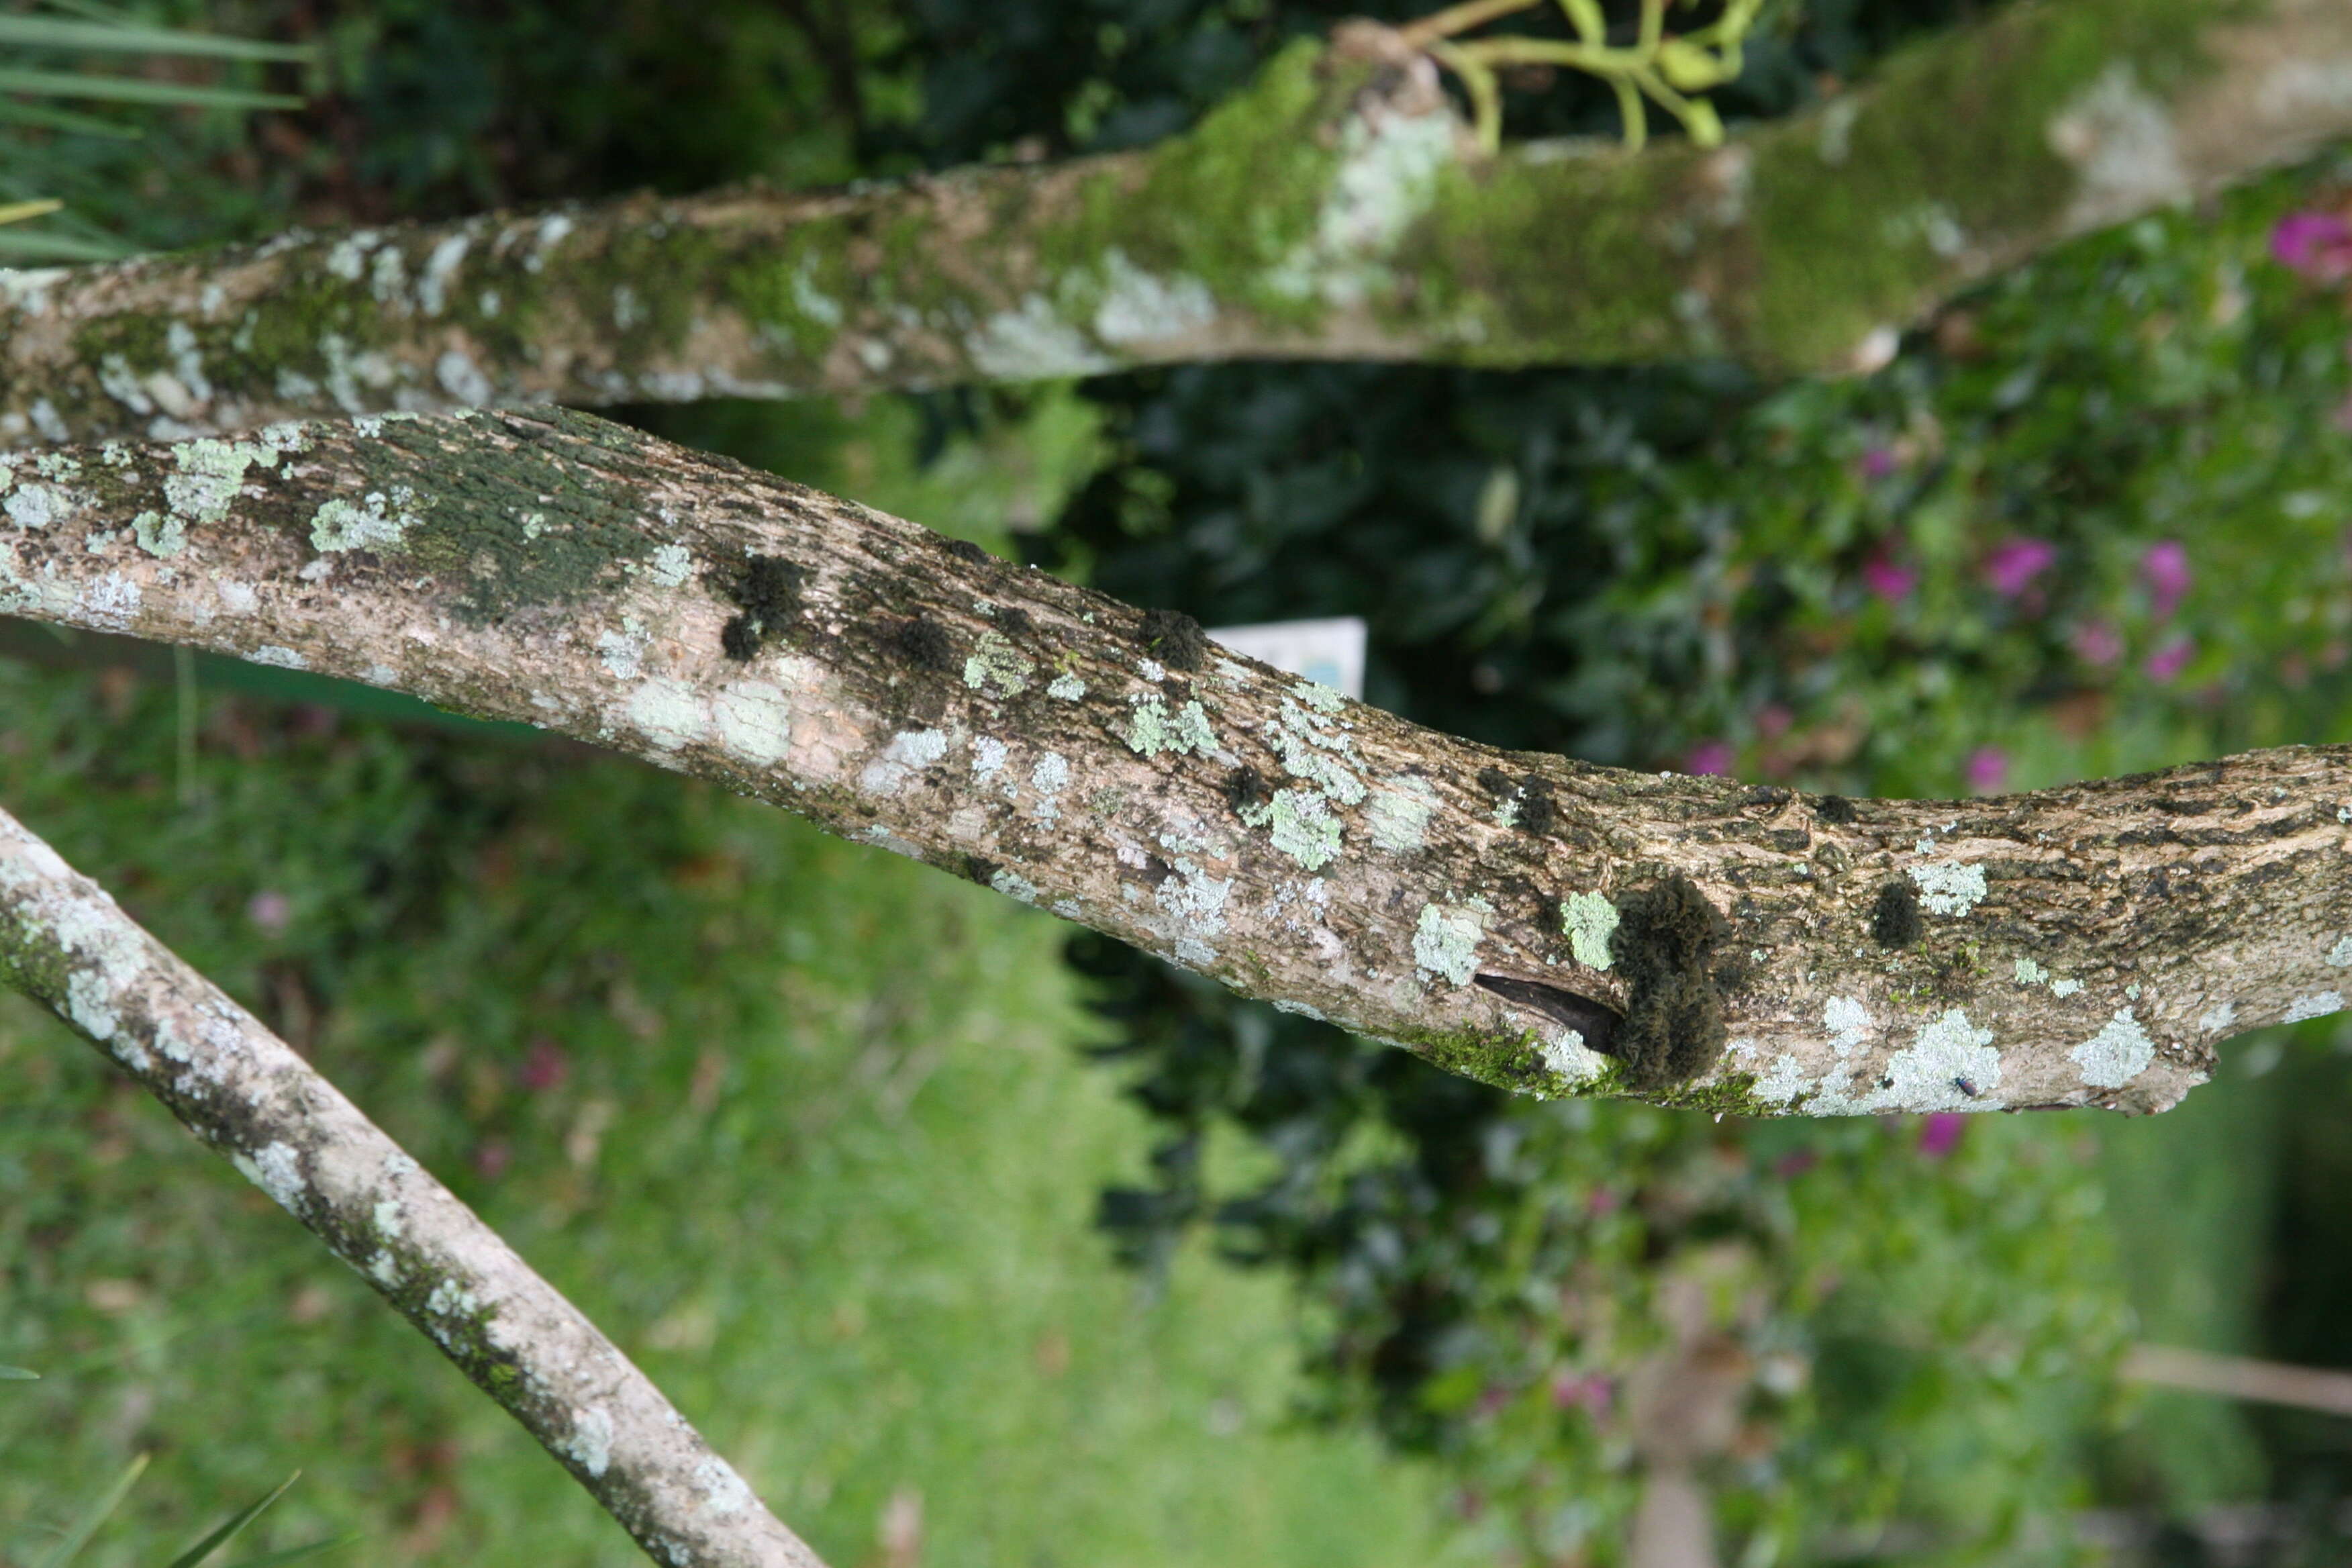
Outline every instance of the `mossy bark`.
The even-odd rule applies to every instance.
[[[2064,237],[2212,189],[2352,133],[2352,7],[2333,0],[2027,0],[1889,61],[1874,83],[1707,152],[1679,142],[1632,156],[1608,144],[1523,144],[1490,159],[1475,153],[1424,58],[1370,24],[1288,51],[1194,131],[1152,150],[1051,167],[997,166],[892,185],[793,196],[753,189],[338,235],[289,234],[256,247],[0,277],[0,444],[192,435],[320,414],[849,391],[1076,374],[1157,363],[1266,355],[1440,360],[1489,365],[1728,354],[1786,372],[1874,365],[1939,300]]]
[[[658,1563],[718,1568],[823,1568],[814,1553],[762,1507],[752,1491],[616,1346],[472,1213],[274,1035],[129,919],[99,887],[73,872],[47,845],[0,811],[0,981],[43,1002],[322,1240],[556,1457]]]
[[[0,479],[0,610],[363,680],[476,715],[521,721],[719,783],[1118,936],[1252,994],[1414,1049],[1450,1068],[1531,1093],[1621,1092],[1758,1113],[2168,1106],[2210,1070],[2217,1042],[2242,1029],[2341,1009],[2352,970],[2352,750],[2283,749],[2148,776],[1973,802],[1858,802],[1496,752],[1431,731],[1201,642],[1177,617],[1144,613],[836,499],[578,414],[509,412],[276,427],[255,439],[44,453]]]

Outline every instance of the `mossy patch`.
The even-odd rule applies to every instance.
[[[1728,933],[1727,922],[1689,879],[1678,874],[1618,901],[1620,922],[1611,940],[1611,958],[1629,984],[1627,1015],[1612,1043],[1630,1088],[1646,1092],[1689,1080],[1712,1067],[1721,1055],[1727,1032],[1712,963],[1715,949]]]
[[[1859,818],[1853,801],[1844,796],[1834,794],[1818,797],[1812,803],[1812,808],[1816,816],[1823,821],[1842,825],[1852,824]]]

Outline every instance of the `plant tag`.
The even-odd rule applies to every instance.
[[[1345,616],[1208,628],[1207,637],[1232,650],[1331,688],[1352,699],[1361,699],[1367,641],[1367,624],[1360,617]]]

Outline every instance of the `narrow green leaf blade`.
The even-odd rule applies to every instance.
[[[41,1374],[31,1370],[0,1363],[0,1381],[29,1381],[37,1380]]]
[[[23,69],[0,69],[0,90],[38,97],[80,98],[93,100],[254,110],[301,108],[305,100],[298,97],[234,89],[197,86],[103,74]]]
[[[300,1475],[299,1468],[274,1489],[247,1506],[172,1562],[168,1568],[194,1568],[232,1539],[289,1489]]]
[[[0,15],[0,43],[25,47],[100,52],[117,52],[298,63],[315,60],[317,51],[310,46],[282,44],[124,23],[67,20],[43,16]]]
[[[35,1560],[34,1568],[62,1568],[74,1559],[119,1505],[147,1466],[150,1458],[143,1453],[136,1457],[115,1481],[77,1520],[46,1556]]]

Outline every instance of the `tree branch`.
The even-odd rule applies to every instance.
[[[278,1038],[125,915],[99,886],[74,872],[39,838],[0,810],[0,981],[48,1005],[349,1264],[554,1456],[658,1563],[720,1568],[823,1568],[815,1555],[778,1520],[616,1346],[489,1228]]]
[[[1194,131],[1151,150],[1045,168],[999,167],[826,194],[787,195],[752,189],[329,236],[292,233],[255,247],[0,277],[0,443],[182,436],[325,413],[840,392],[1095,373],[1126,366],[1252,356],[1417,359],[1490,365],[1725,354],[1790,371],[1873,365],[1938,300],[2063,238],[2210,191],[2352,132],[2352,11],[2336,0],[2028,0],[1887,61],[1875,84],[1707,152],[1677,142],[1635,156],[1601,143],[1531,143],[1482,157],[1440,90],[1429,59],[1369,23],[1286,53]]]
[[[752,795],[1107,931],[1254,995],[1416,1050],[1444,1067],[1523,1091],[1620,1092],[1749,1113],[2168,1106],[2209,1072],[2216,1041],[2242,1029],[2341,1009],[2352,942],[2352,750],[2293,747],[2155,774],[1975,802],[1858,802],[1497,752],[1431,731],[1204,644],[1185,617],[1136,610],[846,502],[579,414],[415,416],[269,429],[255,439],[40,454],[0,481],[0,612],[192,646],[404,690],[464,713],[523,721]]]

